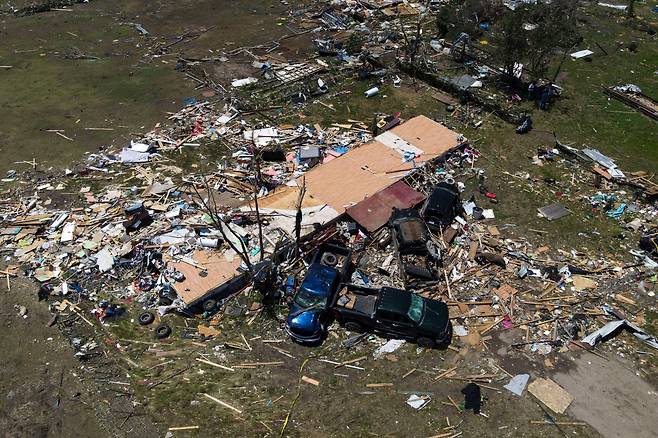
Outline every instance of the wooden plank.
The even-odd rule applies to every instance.
[[[200,358],[196,358],[195,360],[202,363],[209,365],[226,370],[231,372],[235,371],[233,368],[227,367],[220,364],[203,359]]]
[[[556,383],[550,379],[538,378],[528,386],[528,391],[550,409],[556,413],[563,414],[566,410],[573,400],[573,397],[565,390]]]
[[[218,399],[206,393],[202,393],[202,395],[211,400],[222,406],[232,410],[239,414],[242,414],[242,411],[221,400]]]
[[[320,382],[319,381],[306,376],[302,376],[301,380],[305,382],[315,386],[319,386]]]

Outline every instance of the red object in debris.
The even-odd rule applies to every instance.
[[[496,199],[496,194],[489,192],[487,192],[486,195],[487,198],[492,199]]]
[[[555,192],[555,196],[557,197],[561,197],[563,194],[564,193],[557,191],[559,192]]]
[[[203,125],[202,126],[203,120],[200,118],[196,120],[192,131],[192,136],[196,136],[202,134],[204,130]]]

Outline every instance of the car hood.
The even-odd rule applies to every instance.
[[[437,337],[442,336],[447,328],[449,320],[448,309],[447,305],[442,302],[431,300],[426,301],[426,306],[423,319],[421,323],[421,328],[426,331],[437,334]]]
[[[306,334],[312,334],[320,330],[320,317],[324,309],[322,308],[318,308],[306,311],[302,311],[303,309],[296,305],[292,305],[286,322],[289,330],[295,332]]]

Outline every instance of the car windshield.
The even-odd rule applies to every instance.
[[[327,297],[320,296],[313,294],[308,291],[304,289],[300,289],[296,295],[294,300],[296,304],[303,308],[316,307],[324,307],[327,302]]]
[[[419,295],[412,294],[411,299],[410,306],[407,314],[410,319],[417,323],[420,323],[423,314],[424,304],[424,300]]]

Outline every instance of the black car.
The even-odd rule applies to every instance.
[[[430,239],[429,231],[427,226],[416,209],[399,209],[395,208],[389,220],[389,225],[392,230],[394,239],[400,254],[425,254],[427,251],[427,243]]]
[[[355,285],[348,285],[335,296],[330,308],[338,322],[350,331],[364,332],[373,332],[383,336],[398,339],[403,339],[415,342],[421,347],[430,348],[437,346],[445,347],[451,342],[452,330],[447,305],[440,301],[425,298],[421,296],[404,290],[387,287],[379,289],[368,288]]]
[[[436,186],[430,195],[426,200],[420,211],[422,216],[430,229],[435,230],[444,229],[451,225],[456,216],[462,212],[462,206],[460,201],[458,189],[454,185],[444,182]]]

